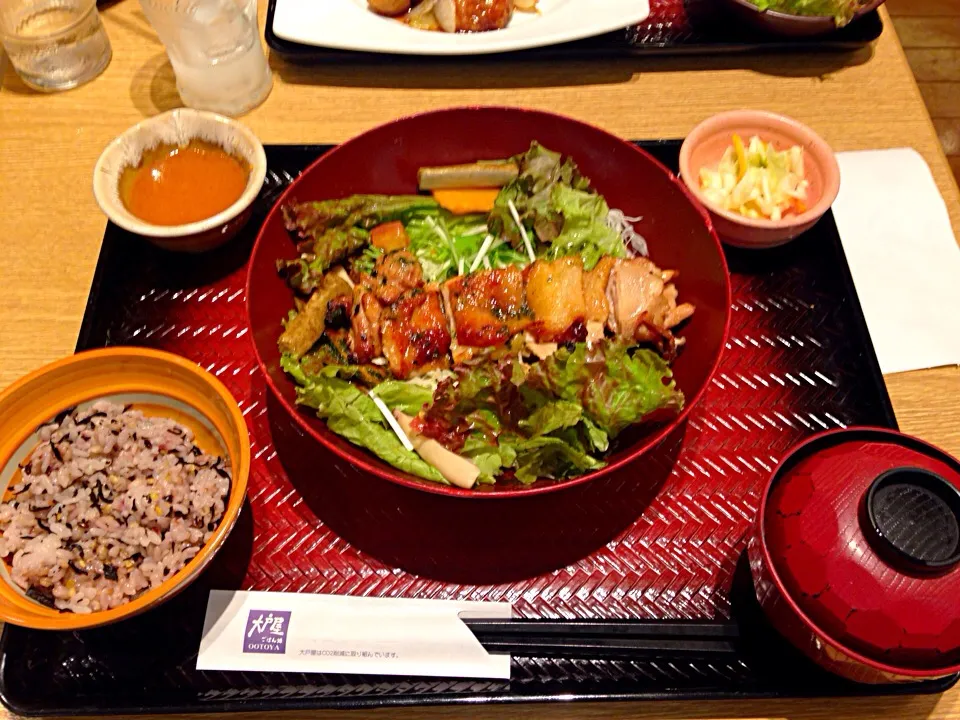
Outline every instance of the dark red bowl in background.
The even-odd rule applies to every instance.
[[[821,433],[795,447],[779,464],[764,495],[748,551],[757,598],[774,627],[816,663],[836,674],[861,683],[905,682],[949,676],[960,669],[960,462],[929,444],[888,429],[852,428]]]
[[[731,299],[730,278],[718,238],[709,221],[681,181],[643,150],[598,128],[568,118],[540,111],[491,107],[448,109],[407,117],[370,130],[323,155],[292,184],[272,208],[256,241],[248,267],[247,310],[258,361],[269,388],[284,409],[316,442],[317,473],[371,473],[389,481],[430,492],[465,497],[509,497],[556,490],[612,473],[635,473],[630,463],[648,451],[681,423],[707,387],[716,368],[727,337]],[[282,321],[293,304],[293,294],[276,271],[276,259],[296,256],[295,245],[283,224],[280,208],[285,202],[344,197],[356,193],[416,193],[418,169],[423,166],[453,164],[508,157],[525,151],[533,140],[572,157],[610,204],[631,216],[643,216],[636,226],[649,243],[651,259],[662,267],[680,270],[677,285],[681,300],[696,304],[696,313],[681,332],[687,343],[674,366],[676,382],[687,398],[683,412],[669,423],[629,430],[618,437],[606,468],[566,481],[540,480],[532,484],[500,483],[477,490],[466,490],[425,481],[398,470],[334,434],[309,410],[295,405],[295,384],[281,371],[277,343]]]
[[[761,10],[749,0],[726,0],[729,9],[737,18],[759,31],[771,34],[794,37],[809,37],[827,34],[838,30],[835,19],[828,16],[804,16],[768,10]],[[856,14],[851,23],[881,6],[885,0],[871,0]]]

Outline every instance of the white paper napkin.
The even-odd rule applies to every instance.
[[[832,210],[882,372],[886,374],[919,369],[960,364],[960,251],[953,233],[947,209],[925,160],[912,148],[837,153],[842,187]]]
[[[309,672],[504,679],[510,678],[510,655],[488,653],[460,618],[510,619],[512,611],[510,603],[382,598],[272,592],[214,591],[210,593],[197,663],[198,670]]]

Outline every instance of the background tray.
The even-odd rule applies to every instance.
[[[875,10],[842,30],[823,37],[807,38],[783,38],[756,32],[739,23],[726,12],[722,0],[650,0],[650,17],[640,25],[616,32],[575,42],[518,52],[484,56],[469,56],[470,62],[510,59],[585,59],[590,58],[690,54],[708,54],[771,51],[852,50],[865,46],[878,38],[882,30],[882,21]],[[406,60],[425,60],[416,56],[384,55],[321,48],[282,39],[273,32],[273,19],[277,0],[270,0],[265,31],[266,42],[273,51],[291,62],[394,62]],[[429,58],[434,63],[455,61],[459,58]]]
[[[238,398],[250,428],[254,459],[247,504],[234,532],[210,568],[188,590],[155,611],[112,627],[76,633],[49,633],[6,626],[0,645],[0,700],[23,715],[209,711],[598,698],[729,698],[936,692],[951,686],[957,678],[912,685],[860,687],[826,674],[789,647],[768,627],[756,604],[741,551],[767,475],[785,450],[814,431],[854,424],[896,426],[832,219],[829,215],[803,238],[779,250],[751,253],[727,250],[735,290],[730,340],[716,378],[688,423],[637,466],[637,482],[612,485],[601,480],[546,496],[476,503],[414,491],[377,480],[346,486],[335,468],[312,468],[297,428],[272,409],[253,356],[244,313],[245,263],[260,221],[283,187],[325,148],[318,146],[268,146],[269,172],[254,218],[243,236],[219,251],[196,257],[166,254],[113,226],[108,226],[77,348],[137,343],[190,356],[217,375]],[[516,657],[510,682],[294,674],[197,672],[194,664],[210,588],[224,588],[509,601],[523,618],[711,621],[733,629],[738,636],[735,651],[716,655],[659,653],[634,659]],[[641,144],[675,169],[678,141]]]

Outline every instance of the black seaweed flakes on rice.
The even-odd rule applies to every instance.
[[[38,586],[31,585],[25,592],[28,598],[33,600],[53,609],[58,609],[56,605],[54,596],[52,590]]]
[[[63,410],[59,413],[49,422],[43,425],[54,425],[58,426],[62,425],[64,421],[67,417],[71,416],[76,409],[76,406],[74,406]]]

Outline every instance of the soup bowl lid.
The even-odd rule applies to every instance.
[[[960,463],[947,454],[915,438],[882,429],[855,428],[821,434],[795,449],[777,468],[761,512],[763,541],[778,584],[818,633],[877,662],[919,670],[943,667],[960,663],[960,612],[956,600],[960,591]]]

